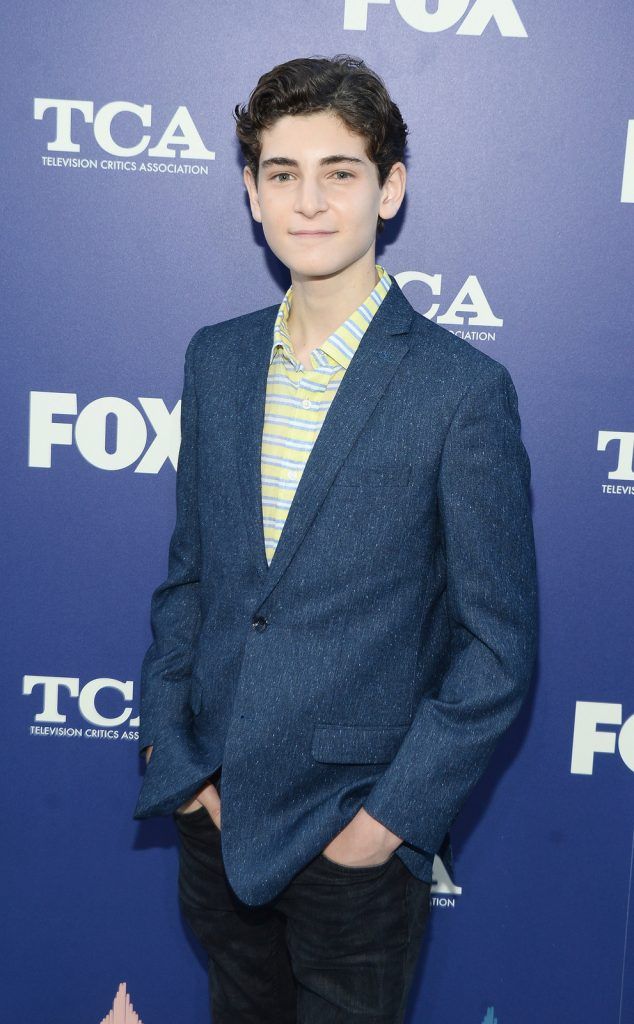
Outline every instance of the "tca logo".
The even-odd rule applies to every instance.
[[[618,461],[616,467],[608,473],[608,478],[634,481],[634,432],[598,430],[597,451],[605,451],[611,442],[616,441],[618,449]]]
[[[55,136],[47,145],[48,151],[80,153],[80,143],[72,138],[72,128],[80,117],[84,124],[92,124],[92,131],[96,144],[108,154],[119,157],[129,157],[137,155],[147,150],[149,157],[176,157],[200,160],[215,160],[215,152],[207,149],[186,106],[179,106],[155,145],[148,149],[151,138],[150,134],[141,134],[138,142],[129,146],[120,145],[113,138],[112,129],[114,118],[121,114],[134,117],[140,122],[140,129],[152,127],[152,105],[146,104],[140,105],[125,101],[115,101],[107,103],[96,111],[92,101],[51,98],[34,98],[34,120],[43,120],[45,114],[51,109]],[[78,115],[73,121],[73,111]]]
[[[400,16],[412,29],[428,33],[442,32],[454,26],[466,15],[456,31],[458,35],[480,36],[491,21],[495,22],[501,35],[508,37],[527,38],[527,32],[512,0],[438,0],[432,6],[436,8],[430,12],[426,0],[395,0],[395,5]],[[343,29],[367,31],[368,8],[373,4],[390,4],[391,0],[345,0]]]
[[[157,474],[168,458],[176,469],[180,446],[180,399],[170,414],[162,399],[152,398],[138,398],[139,402],[155,435],[147,449],[148,424],[137,407],[130,402],[116,397],[103,397],[88,403],[77,416],[77,394],[31,391],[30,398],[28,466],[51,469],[53,447],[74,445],[87,462],[99,469],[112,471],[127,468],[140,458],[134,470],[138,473]],[[57,420],[58,416],[75,417],[75,423]]]
[[[618,736],[618,751],[623,762],[634,773],[634,714],[623,722],[623,705],[614,703],[577,701],[574,725],[571,764],[571,774],[593,775],[594,757],[597,753],[615,754]],[[599,730],[599,726],[606,726],[612,728]]]
[[[503,320],[495,315],[480,283],[476,275],[469,275],[444,313],[439,313],[440,303],[433,302],[423,314],[430,319],[434,317],[437,323],[449,325],[462,325],[490,327],[503,325]],[[394,276],[402,289],[411,282],[418,282],[427,286],[433,296],[441,296],[442,274],[427,274],[416,271],[405,271]]]
[[[32,695],[35,689],[41,687],[42,701],[41,711],[35,715],[34,722],[52,725],[65,724],[68,716],[60,710],[60,692],[65,691],[67,696],[77,701],[77,707],[82,718],[93,726],[111,728],[128,722],[131,728],[137,728],[140,723],[139,717],[132,718],[133,680],[122,681],[110,678],[97,678],[88,682],[81,688],[79,678],[36,675],[25,675],[23,679],[23,695]],[[124,704],[120,713],[113,715],[105,715],[97,709],[97,700],[104,691],[114,692],[120,695]]]

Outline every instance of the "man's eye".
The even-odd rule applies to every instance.
[[[343,176],[343,178],[340,177],[336,180],[344,180],[348,178],[352,178],[355,176],[350,172],[341,170],[334,172],[333,177],[339,176]],[[272,176],[272,180],[288,179],[290,176],[290,172],[278,172]]]

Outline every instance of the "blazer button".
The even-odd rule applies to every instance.
[[[268,620],[263,616],[257,615],[252,618],[252,627],[258,631],[262,631],[266,629],[268,625]]]

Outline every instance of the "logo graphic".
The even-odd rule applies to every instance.
[[[132,706],[134,685],[132,680],[122,681],[110,678],[95,678],[81,687],[79,678],[36,675],[24,675],[22,694],[29,697],[37,690],[41,695],[41,709],[33,718],[34,723],[29,728],[30,735],[75,738],[118,740],[138,740],[139,717],[133,717]],[[77,707],[82,720],[88,726],[67,724],[67,713],[70,700],[77,702],[70,707]]]
[[[502,36],[527,38],[527,33],[513,0],[438,0],[431,6],[423,0],[394,0],[399,16],[411,27],[421,32],[434,33],[441,32],[453,27],[466,15],[456,31],[459,35],[481,36],[491,21],[495,22]],[[343,29],[367,31],[368,7],[375,5],[389,5],[391,0],[345,0]]]
[[[126,985],[123,981],[119,987],[114,1000],[112,1008],[99,1024],[144,1024],[134,1010],[129,995],[126,990]]]
[[[496,341],[496,331],[490,329],[504,325],[503,319],[495,315],[487,297],[476,275],[470,274],[445,311],[440,313],[441,304],[435,301],[425,310],[420,310],[425,316],[448,328],[455,334],[469,341]],[[441,296],[442,273],[428,274],[417,271],[404,271],[394,276],[402,290],[406,285],[415,282],[425,285],[433,296]]]
[[[603,493],[627,495],[634,495],[634,432],[620,431],[598,430],[597,451],[605,451],[610,443],[616,441],[617,445],[613,445],[611,450],[618,449],[618,459],[616,467],[608,473],[608,478],[617,480],[630,481],[626,484],[602,484]]]
[[[593,775],[594,759],[596,753],[616,754],[618,735],[618,751],[623,762],[634,773],[634,714],[623,722],[623,708],[622,704],[585,701],[577,701],[575,715],[570,773],[574,774]],[[613,727],[599,730],[599,726]]]
[[[621,198],[621,203],[634,203],[634,120],[629,120],[626,141],[624,165]]]
[[[208,162],[215,159],[215,153],[206,147],[187,107],[183,105],[179,106],[155,144],[150,147],[151,135],[142,129],[152,127],[152,104],[138,104],[126,101],[112,101],[96,110],[93,101],[35,97],[34,101],[33,118],[51,124],[53,137],[47,143],[48,153],[77,154],[81,153],[81,142],[87,138],[110,157],[99,159],[92,157],[42,155],[42,165],[50,167],[135,171],[197,175],[208,175]],[[131,158],[147,151],[147,157],[164,158],[175,162],[169,163],[141,160],[139,164]],[[129,144],[125,145],[114,137],[126,139]],[[206,162],[183,164],[183,160]]]
[[[456,903],[455,896],[462,894],[462,887],[456,885],[451,878],[447,868],[441,858],[436,854],[433,863],[432,885],[430,890],[430,894],[432,899],[432,906],[437,907],[454,907]]]
[[[155,434],[147,450],[148,424],[135,404],[118,397],[103,397],[90,402],[77,415],[77,395],[73,393],[30,391],[28,466],[51,469],[53,446],[75,446],[87,462],[99,469],[111,471],[127,468],[140,459],[133,472],[153,474],[158,473],[168,458],[176,469],[180,444],[180,399],[170,414],[162,399],[139,397],[138,402]],[[72,422],[56,419],[61,416],[75,418],[74,431]]]
[[[498,1024],[498,1019],[495,1015],[494,1006],[489,1006],[483,1019],[482,1024]]]

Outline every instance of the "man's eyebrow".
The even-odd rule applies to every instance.
[[[337,163],[346,162],[364,164],[363,160],[357,157],[341,154],[336,154],[322,158],[319,162],[320,166],[328,166]],[[262,161],[260,167],[264,169],[272,166],[299,167],[298,161],[291,158],[280,156],[275,156]]]

